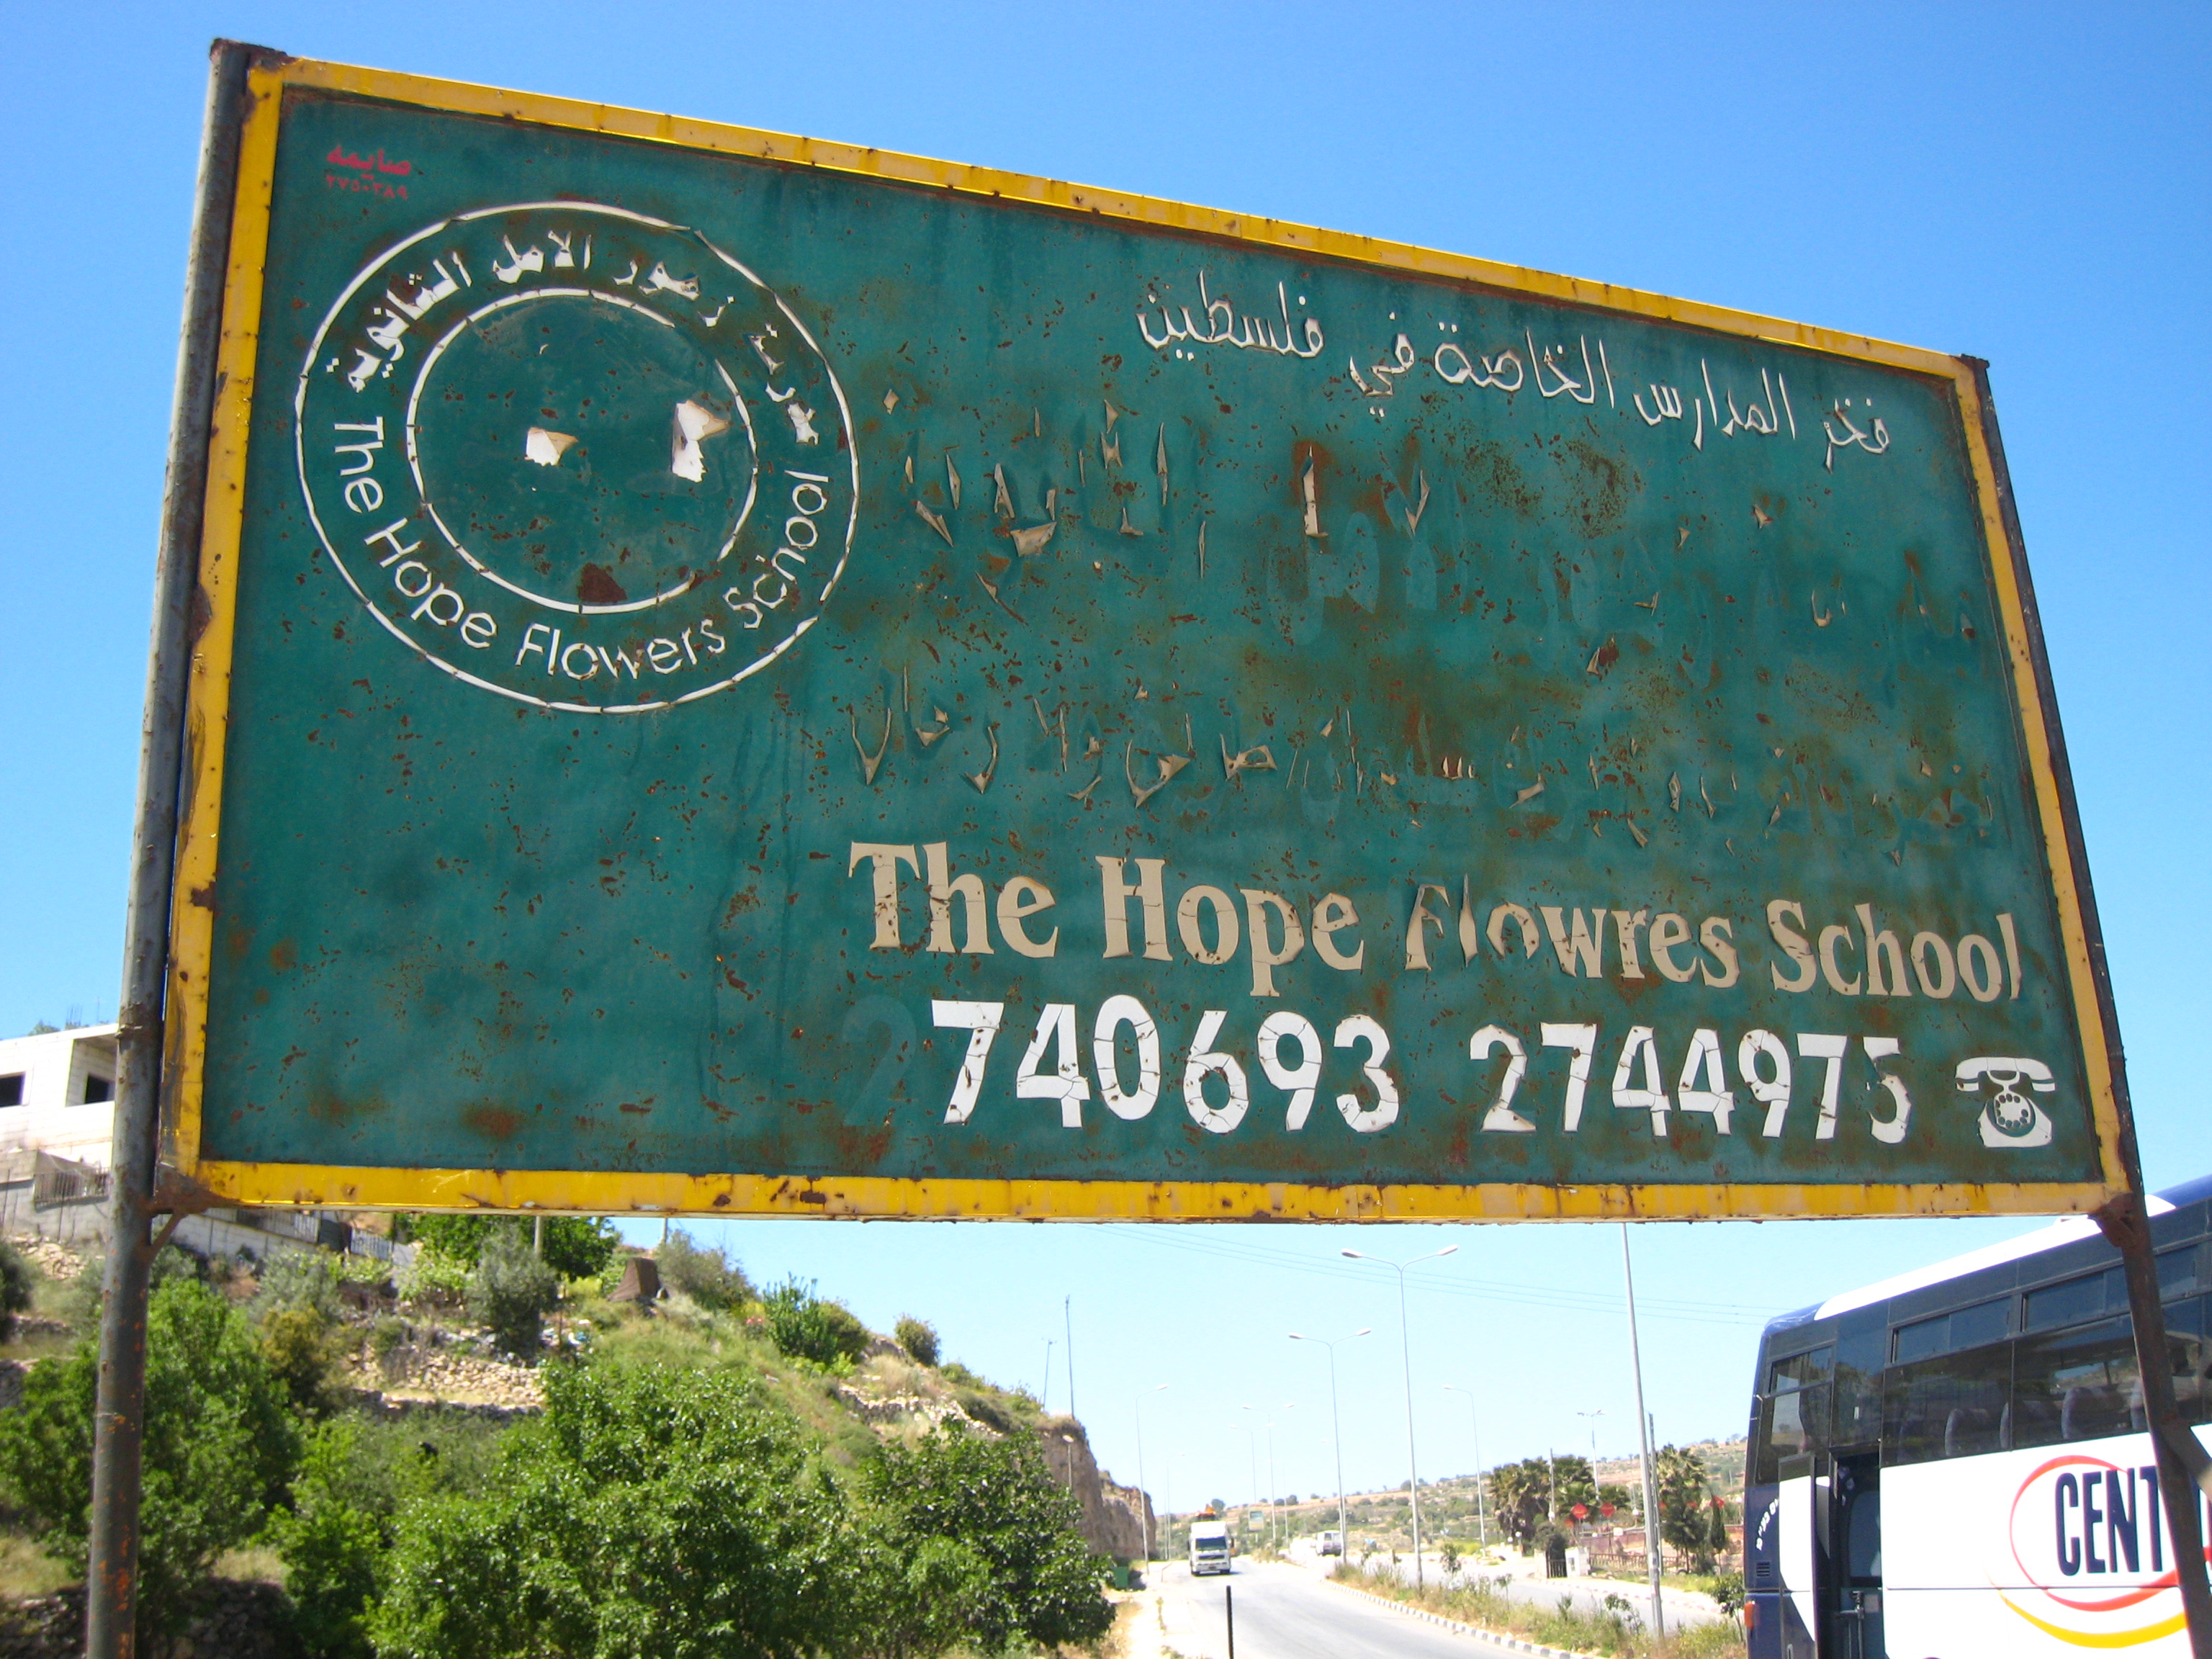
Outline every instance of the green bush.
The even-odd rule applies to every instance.
[[[13,1338],[18,1316],[28,1310],[33,1304],[34,1282],[33,1272],[29,1265],[14,1247],[0,1240],[0,1342]]]
[[[934,1367],[939,1362],[940,1350],[939,1335],[931,1324],[907,1315],[899,1318],[895,1327],[895,1338],[910,1358],[921,1365]]]
[[[763,1298],[765,1321],[769,1335],[779,1351],[787,1356],[805,1359],[826,1367],[854,1362],[865,1352],[871,1337],[865,1326],[840,1304],[817,1298],[811,1281],[802,1282],[793,1275],[769,1291]]]
[[[702,1249],[684,1230],[673,1228],[654,1255],[662,1284],[684,1294],[703,1309],[723,1312],[738,1307],[752,1298],[753,1289],[742,1270],[721,1248]]]
[[[889,1445],[864,1474],[864,1489],[898,1536],[917,1543],[930,1540],[963,1544],[981,1558],[988,1578],[961,1620],[978,1651],[994,1652],[1018,1640],[1047,1647],[1096,1643],[1110,1628],[1115,1614],[1103,1589],[1110,1569],[1102,1559],[1091,1555],[1076,1528],[1080,1513],[1072,1496],[1054,1480],[1036,1441],[1024,1435],[989,1438],[963,1429],[943,1427],[912,1446]]]
[[[298,1437],[280,1382],[271,1373],[246,1320],[219,1294],[190,1279],[173,1279],[154,1291],[149,1312],[140,1577],[142,1622],[153,1632],[173,1627],[219,1554],[252,1538],[281,1494],[297,1459]],[[87,1340],[69,1358],[40,1364],[27,1376],[21,1407],[0,1416],[0,1485],[41,1545],[74,1572],[84,1570],[90,1490],[97,1348]]]
[[[472,1264],[453,1261],[428,1248],[419,1249],[414,1259],[397,1277],[397,1291],[403,1300],[412,1302],[453,1303],[465,1296]]]
[[[265,1321],[270,1315],[296,1308],[309,1308],[325,1322],[334,1323],[343,1317],[343,1307],[337,1292],[331,1258],[318,1249],[274,1251],[262,1265],[258,1285],[250,1306],[255,1319]]]
[[[386,1586],[370,1620],[380,1654],[398,1659],[501,1659],[504,1656],[594,1656],[596,1659],[641,1659],[664,1655],[800,1656],[870,1651],[864,1621],[890,1597],[868,1580],[888,1569],[887,1551],[861,1547],[844,1495],[815,1462],[799,1431],[750,1379],[728,1373],[613,1367],[558,1367],[548,1376],[545,1418],[511,1431],[485,1496],[426,1498],[404,1509]]]
[[[500,1431],[465,1419],[384,1423],[345,1415],[319,1425],[307,1438],[288,1507],[272,1515],[266,1535],[285,1562],[285,1588],[295,1606],[294,1632],[310,1659],[367,1659],[371,1651],[367,1614],[387,1585],[399,1514],[406,1504],[447,1492],[474,1492],[488,1484]]]
[[[301,1303],[265,1315],[259,1326],[259,1344],[264,1358],[293,1406],[310,1417],[325,1415],[337,1405],[343,1355],[343,1328],[332,1325],[313,1305]]]
[[[496,1232],[519,1225],[526,1240],[534,1237],[533,1218],[522,1219],[475,1214],[416,1213],[401,1216],[396,1232],[453,1262],[466,1264],[478,1261],[486,1241]],[[543,1261],[562,1279],[595,1278],[604,1272],[620,1243],[619,1236],[612,1225],[599,1217],[545,1216],[543,1219]]]
[[[520,1227],[507,1226],[495,1230],[484,1240],[475,1272],[469,1279],[468,1304],[471,1315],[488,1328],[497,1347],[516,1358],[536,1358],[542,1345],[544,1314],[557,1304],[561,1283],[556,1272],[533,1254],[529,1238]]]

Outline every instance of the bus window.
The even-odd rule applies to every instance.
[[[2011,1344],[2001,1342],[1892,1368],[1885,1378],[1884,1463],[1911,1463],[1990,1452],[2001,1447],[2011,1367]]]
[[[2095,1319],[2109,1311],[2125,1311],[2128,1303],[2121,1270],[2116,1267],[2029,1291],[2024,1300],[2024,1328],[2029,1331],[2043,1330]]]
[[[2165,1310],[2179,1414],[2185,1424],[2195,1425],[2212,1421],[2212,1343],[2206,1340],[2204,1301],[2194,1299],[2169,1305]]]
[[[1879,1323],[1857,1333],[1846,1331],[1838,1336],[1835,1376],[1833,1441],[1838,1447],[1871,1445],[1879,1440],[1881,1416],[1881,1385],[1887,1338],[1887,1325]]]
[[[1804,1388],[1827,1379],[1832,1367],[1834,1351],[1833,1346],[1824,1346],[1809,1352],[1778,1361],[1772,1365],[1769,1388],[1771,1392],[1778,1393]]]
[[[1893,1339],[1893,1363],[1906,1365],[1940,1354],[1999,1340],[2008,1334],[2008,1297],[2000,1297],[1919,1320],[1897,1328]]]
[[[1829,1438],[1829,1387],[1822,1384],[1771,1395],[1763,1401],[1755,1480],[1769,1485],[1780,1478],[1780,1463],[1784,1460],[1802,1456],[1826,1447]]]
[[[2018,1345],[2013,1405],[2012,1444],[2023,1448],[2097,1438],[2136,1431],[2143,1427],[2131,1324],[2124,1317],[2025,1340]]]
[[[2201,1262],[2203,1247],[2197,1243],[2163,1251],[2155,1259],[2162,1302],[2192,1295],[2205,1288]]]

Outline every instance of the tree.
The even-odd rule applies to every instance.
[[[1714,1570],[1717,1553],[1727,1547],[1724,1510],[1715,1509],[1710,1479],[1701,1458],[1694,1451],[1669,1445],[1661,1449],[1655,1458],[1661,1539],[1690,1557],[1692,1572],[1710,1576]]]
[[[1574,1505],[1579,1504],[1594,1511],[1598,1501],[1597,1486],[1589,1459],[1577,1455],[1563,1453],[1552,1459],[1552,1480],[1554,1495],[1551,1516],[1557,1522],[1570,1515]]]
[[[33,1297],[33,1279],[30,1266],[13,1246],[0,1241],[0,1342],[13,1337],[18,1316],[30,1310]]]
[[[288,1413],[283,1387],[270,1371],[246,1318],[216,1291],[191,1279],[172,1279],[153,1291],[149,1308],[140,1575],[141,1619],[150,1630],[169,1629],[181,1620],[189,1592],[206,1578],[218,1554],[252,1538],[284,1489],[298,1455],[298,1432]],[[84,1570],[90,1495],[97,1346],[88,1340],[69,1358],[40,1364],[27,1376],[21,1407],[0,1417],[0,1486],[28,1521],[34,1536],[72,1571]]]
[[[601,1217],[546,1216],[532,1219],[543,1222],[543,1261],[555,1273],[566,1279],[595,1278],[603,1273],[620,1244],[619,1233]],[[411,1213],[398,1217],[397,1232],[451,1261],[471,1265],[478,1261],[484,1243],[495,1231],[517,1225],[514,1218],[476,1214]]]
[[[439,1416],[392,1423],[347,1415],[320,1424],[309,1434],[286,1508],[271,1516],[266,1534],[284,1560],[286,1591],[294,1605],[293,1632],[311,1659],[368,1659],[372,1650],[367,1615],[388,1587],[400,1512],[407,1504],[445,1492],[470,1492],[489,1484],[498,1431],[469,1419]]]
[[[1111,1627],[1114,1612],[1102,1589],[1109,1571],[1103,1560],[1091,1555],[1078,1530],[1080,1512],[1070,1493],[1054,1480],[1036,1442],[1026,1437],[986,1437],[963,1428],[943,1426],[912,1446],[889,1445],[864,1476],[864,1490],[908,1539],[966,1543],[982,1559],[988,1585],[968,1619],[968,1634],[979,1651],[997,1652],[1018,1639],[1047,1648],[1095,1643]]]
[[[654,1256],[663,1284],[687,1296],[704,1310],[720,1311],[738,1308],[752,1297],[752,1287],[744,1273],[721,1248],[703,1249],[683,1229],[673,1229]]]
[[[261,1322],[258,1339],[264,1358],[293,1406],[308,1416],[320,1417],[335,1409],[339,1402],[338,1370],[342,1356],[338,1335],[321,1313],[312,1305],[300,1304],[267,1314]]]
[[[497,1346],[516,1358],[535,1358],[541,1347],[544,1316],[557,1301],[561,1285],[554,1271],[533,1255],[529,1239],[520,1227],[509,1225],[495,1230],[483,1242],[475,1272],[469,1281],[468,1301],[471,1315],[488,1327]]]
[[[919,1364],[934,1367],[938,1363],[940,1351],[939,1337],[932,1324],[910,1316],[902,1316],[894,1327],[894,1334],[902,1349]]]
[[[859,1359],[866,1352],[871,1337],[864,1325],[840,1304],[821,1300],[815,1295],[813,1280],[802,1282],[794,1275],[769,1290],[763,1297],[764,1316],[769,1335],[781,1352],[827,1367]]]
[[[1547,1460],[1537,1458],[1493,1467],[1488,1477],[1489,1496],[1492,1516],[1519,1548],[1527,1551],[1533,1547],[1539,1529],[1549,1514],[1552,1474]]]
[[[820,1466],[796,1425],[744,1376],[646,1367],[575,1366],[550,1371],[545,1417],[508,1433],[497,1474],[481,1495],[432,1496],[404,1509],[381,1598],[369,1615],[370,1632],[385,1659],[499,1659],[564,1656],[611,1659],[710,1654],[738,1659],[799,1659],[869,1650],[867,1618],[892,1597],[869,1577],[889,1570],[894,1553],[866,1547],[842,1491]],[[957,1590],[960,1565],[942,1553],[909,1565],[923,1587]]]

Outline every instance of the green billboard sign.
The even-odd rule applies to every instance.
[[[2089,1207],[2118,1186],[2113,1082],[2082,861],[1984,389],[1970,362],[1415,249],[921,161],[309,62],[258,67],[234,228],[193,690],[190,810],[173,952],[172,1153],[212,1191],[250,1201],[942,1215],[1428,1217],[1893,1212]]]

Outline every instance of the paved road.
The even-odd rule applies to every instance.
[[[1321,1583],[1310,1573],[1291,1565],[1240,1562],[1231,1577],[1193,1579],[1181,1564],[1158,1568],[1160,1637],[1164,1646],[1193,1659],[1227,1659],[1224,1586],[1233,1588],[1237,1659],[1504,1659],[1512,1650],[1407,1615],[1364,1595]]]

